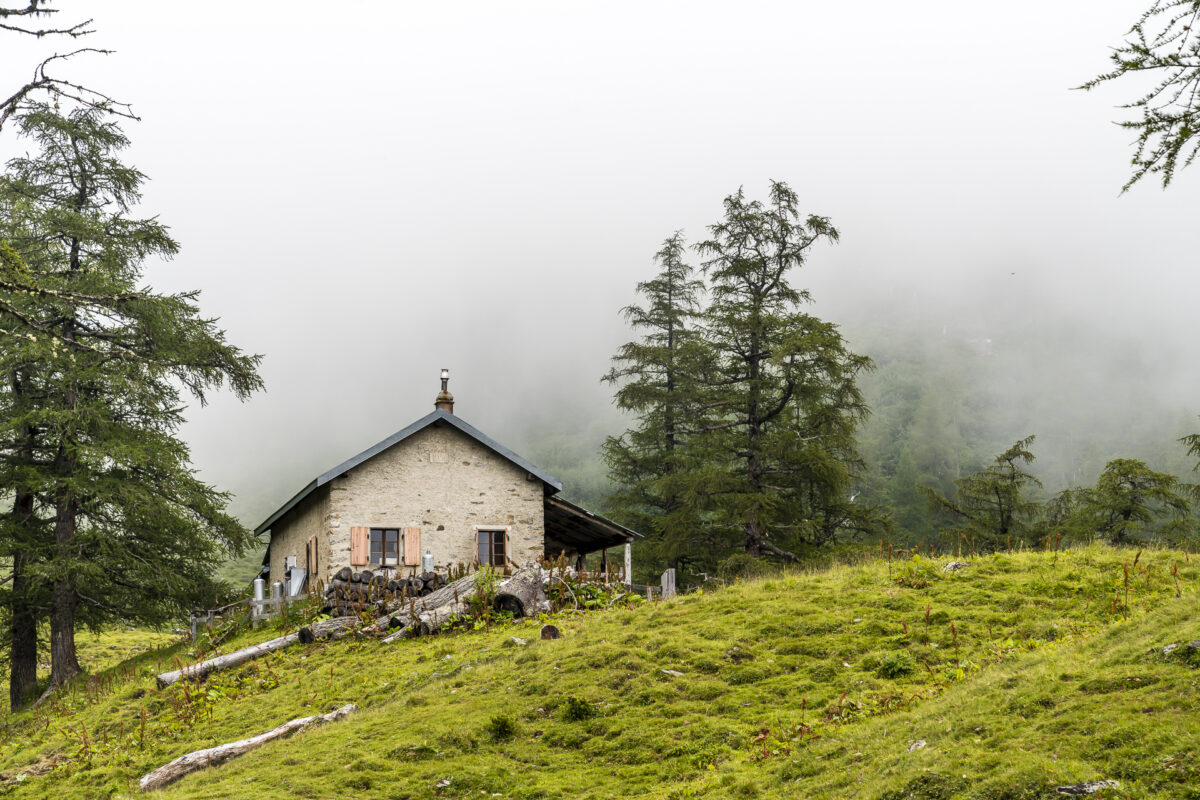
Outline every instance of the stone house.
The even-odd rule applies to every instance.
[[[562,554],[579,562],[584,554],[625,544],[625,574],[629,575],[630,544],[639,534],[556,496],[563,488],[560,480],[496,442],[453,413],[454,401],[447,388],[448,373],[445,369],[433,412],[318,476],[258,526],[256,534],[270,533],[264,566],[271,582],[288,580],[291,594],[307,579],[310,587],[315,585],[313,578],[326,582],[341,568],[388,570],[403,576],[433,568],[441,573],[458,564],[490,564],[503,569]]]

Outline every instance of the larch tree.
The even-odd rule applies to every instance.
[[[34,403],[29,384],[29,371],[37,366],[29,352],[18,357],[10,342],[4,348],[7,371],[0,393],[4,401],[4,413],[0,420],[0,444],[4,457],[0,459],[0,484],[12,498],[11,512],[0,515],[0,558],[9,566],[9,580],[0,590],[0,605],[4,610],[3,650],[7,653],[10,676],[10,708],[19,708],[37,692],[38,627],[49,598],[45,583],[36,577],[36,564],[44,559],[48,529],[45,522],[35,512],[35,494],[30,474],[37,450]],[[6,241],[0,241],[0,279],[5,281],[4,300],[7,305],[16,304],[31,313],[27,297],[11,290],[29,277],[28,267]],[[15,336],[15,331],[4,330],[0,335]]]
[[[990,550],[1026,541],[1032,521],[1040,506],[1026,496],[1030,487],[1041,487],[1041,481],[1023,468],[1035,459],[1030,449],[1035,437],[1030,436],[1017,442],[995,458],[993,463],[984,469],[954,481],[955,489],[952,497],[947,497],[928,487],[921,487],[932,507],[948,512],[961,522],[952,532],[971,539],[981,549]]]
[[[601,453],[617,489],[608,501],[614,513],[649,536],[658,558],[673,566],[685,551],[698,523],[689,505],[681,501],[680,473],[684,470],[684,436],[680,433],[694,411],[696,374],[704,362],[704,347],[694,327],[701,308],[702,282],[694,278],[694,268],[686,262],[687,246],[681,231],[666,239],[654,258],[661,270],[653,279],[639,283],[636,290],[645,303],[631,305],[622,310],[627,321],[642,337],[623,345],[614,357],[614,365],[602,380],[616,386],[614,401],[620,410],[636,415],[638,424],[619,436],[607,438]]]
[[[88,54],[108,55],[111,51],[95,47],[82,46],[63,52],[53,52],[35,65],[28,80],[14,89],[0,89],[0,131],[15,114],[26,108],[35,108],[40,104],[71,104],[130,119],[136,119],[129,104],[121,102],[84,84],[72,80],[54,71],[77,56]],[[0,5],[0,33],[11,39],[22,37],[55,41],[77,41],[95,32],[90,27],[93,21],[89,19],[57,24],[59,9],[52,7],[51,0],[30,0],[26,5]]]
[[[186,392],[203,404],[208,391],[227,385],[241,399],[262,387],[256,369],[259,359],[227,343],[222,331],[199,311],[196,292],[161,294],[142,284],[144,262],[172,257],[179,247],[159,221],[132,215],[145,176],[118,160],[129,141],[102,109],[81,108],[65,116],[46,106],[26,110],[19,118],[22,134],[36,144],[37,154],[11,160],[0,184],[6,270],[0,278],[0,328],[5,338],[0,358],[9,383],[0,397],[0,436],[5,476],[32,507],[14,505],[4,529],[6,550],[19,551],[34,583],[50,587],[48,600],[30,592],[34,610],[50,619],[51,686],[61,685],[80,671],[73,638],[78,624],[96,626],[117,619],[160,624],[195,603],[211,599],[219,586],[210,578],[212,566],[228,552],[240,553],[252,537],[224,511],[227,496],[199,480],[190,465],[188,449],[178,438]],[[26,696],[14,662],[12,693]],[[14,596],[13,612],[24,599]]]
[[[1134,459],[1115,459],[1108,462],[1098,478],[1094,488],[1078,490],[1078,514],[1089,532],[1103,536],[1113,544],[1125,544],[1135,540],[1153,524],[1160,521],[1181,524],[1189,519],[1198,487],[1179,480],[1175,475],[1151,470],[1144,462]]]
[[[799,310],[811,297],[790,284],[790,273],[805,262],[812,248],[822,241],[835,242],[839,234],[826,217],[799,214],[797,194],[784,182],[771,182],[767,201],[748,200],[742,190],[724,199],[724,218],[709,227],[709,238],[698,245],[712,299],[703,316],[703,336],[711,360],[701,385],[702,405],[682,433],[689,437],[693,485],[692,495],[703,507],[714,545],[741,550],[753,557],[769,556],[795,561],[797,547],[826,543],[842,533],[869,526],[870,509],[853,504],[852,485],[859,463],[853,435],[868,411],[855,379],[872,365],[868,358],[851,352],[836,326]]]
[[[1122,189],[1127,190],[1147,175],[1158,175],[1164,188],[1170,184],[1179,168],[1190,165],[1200,151],[1200,0],[1155,0],[1132,27],[1124,41],[1109,54],[1113,68],[1079,87],[1090,90],[1112,81],[1121,80],[1126,83],[1143,78],[1148,82],[1134,100],[1121,107],[1135,111],[1138,117],[1119,122],[1119,126],[1136,132],[1137,136],[1132,162],[1133,173]]]

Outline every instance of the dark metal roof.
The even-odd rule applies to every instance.
[[[561,481],[484,434],[458,417],[445,411],[438,409],[317,477],[259,526],[255,530],[255,534],[260,534],[270,529],[272,525],[318,488],[423,429],[440,422],[449,424],[522,469],[541,480],[552,494],[562,489]]]
[[[546,555],[553,558],[561,551],[578,554],[584,554],[630,542],[643,536],[636,532],[560,497],[546,497],[544,501],[544,516]]]

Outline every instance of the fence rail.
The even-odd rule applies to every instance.
[[[299,595],[291,597],[267,598],[259,600],[252,597],[242,599],[218,609],[191,611],[189,615],[189,636],[194,640],[201,625],[211,628],[217,620],[229,618],[233,614],[248,613],[253,627],[257,627],[262,621],[281,614],[289,605],[308,600],[307,595]]]

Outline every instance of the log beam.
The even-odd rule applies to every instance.
[[[312,726],[340,720],[357,710],[357,705],[348,704],[328,714],[294,719],[266,732],[253,737],[186,754],[152,771],[141,778],[139,784],[142,791],[151,791],[163,788],[196,771],[218,765],[249,752],[273,740],[286,737]]]
[[[181,669],[161,674],[156,677],[158,688],[164,688],[181,679],[202,680],[211,672],[236,666],[290,646],[301,640],[299,634],[293,633],[224,655],[209,659]]]

